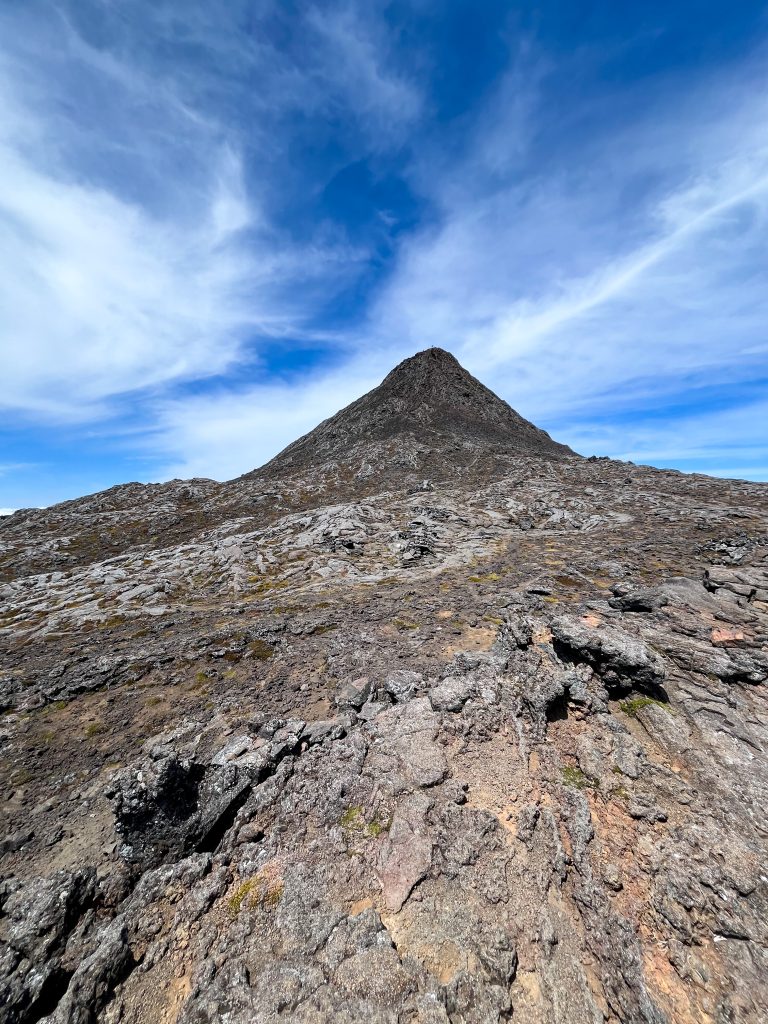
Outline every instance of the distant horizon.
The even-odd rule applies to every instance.
[[[93,0],[31,0],[0,8],[0,221],[4,242],[0,250],[0,509],[46,506],[126,483],[199,476],[226,481],[263,464],[292,441],[378,383],[403,357],[430,346],[442,347],[526,418],[578,452],[718,477],[768,482],[768,85],[768,9],[750,0],[723,11],[693,3],[621,5],[599,0],[578,11],[565,0],[470,5],[373,0],[235,0],[221,9],[198,0],[108,6]]]

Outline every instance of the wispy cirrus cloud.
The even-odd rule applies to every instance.
[[[148,477],[194,474],[225,477],[249,470],[381,378],[396,361],[431,343],[447,347],[524,414],[583,451],[758,472],[768,440],[760,411],[768,377],[768,268],[764,256],[768,222],[767,95],[761,36],[748,57],[673,64],[652,75],[615,77],[633,59],[634,34],[554,49],[506,5],[488,5],[488,38],[477,43],[441,5],[421,0],[404,22],[396,5],[338,0],[238,0],[217,9],[204,2],[125,3],[119,10],[92,0],[34,0],[0,10],[0,85],[7,113],[0,128],[0,289],[4,409],[35,425],[78,421],[101,454],[142,460]],[[639,46],[663,37],[643,29]],[[315,363],[299,354],[318,349]]]
[[[441,214],[439,220],[405,239],[392,274],[368,312],[359,340],[369,367],[381,370],[413,350],[433,344],[446,346],[523,412],[581,451],[717,471],[726,460],[743,475],[759,473],[768,439],[768,418],[744,387],[768,378],[768,266],[761,256],[768,233],[768,149],[762,132],[768,101],[754,77],[703,84],[632,125],[592,136],[578,154],[567,148],[552,161],[550,173],[525,174],[536,129],[538,75],[511,70],[510,82],[534,81],[533,87],[509,108],[510,84],[502,83],[480,122],[480,137],[468,145],[465,161],[444,166],[427,183],[421,163],[413,171]],[[322,419],[348,399],[336,370],[321,382],[293,383],[291,403]],[[268,408],[273,436],[226,465],[241,471],[269,457],[297,433],[294,415],[283,417],[280,402]],[[215,424],[220,402],[195,401],[196,419]],[[730,412],[707,407],[718,391],[740,407]],[[185,441],[176,433],[177,443],[188,452],[201,450],[200,436]],[[700,403],[697,416],[676,407]],[[207,465],[215,464],[215,444],[208,449]],[[649,159],[656,174],[648,181]],[[235,428],[227,410],[230,436]]]
[[[506,180],[488,174],[486,160],[478,167],[478,155],[489,150],[471,146],[463,167],[453,167],[447,185],[437,182],[444,209],[441,225],[406,242],[398,268],[373,309],[369,324],[374,337],[404,337],[409,347],[452,341],[454,349],[476,372],[492,374],[499,389],[528,415],[552,422],[574,414],[586,418],[609,409],[641,408],[648,396],[674,395],[715,378],[731,382],[768,374],[768,266],[760,256],[768,233],[768,151],[763,130],[768,104],[766,89],[753,69],[743,80],[703,84],[634,124],[600,132],[553,155],[548,172],[522,173],[519,159]],[[499,110],[495,132],[516,130],[520,147],[532,146],[537,129],[535,98],[523,121],[516,111],[508,124]],[[721,90],[730,102],[713,102]]]
[[[163,477],[211,476],[215,466],[217,479],[233,478],[261,465],[298,437],[312,429],[320,422],[380,382],[366,360],[358,359],[333,372],[311,377],[302,384],[283,382],[251,386],[237,391],[225,388],[203,395],[160,403],[155,409],[155,430],[143,440],[142,447],[151,458],[163,460]]]
[[[356,19],[351,8],[335,8],[325,20],[308,11],[303,46],[319,40],[315,57],[302,64],[301,54],[282,54],[269,42],[245,31],[249,6],[235,4],[224,17],[214,16],[206,4],[190,3],[181,21],[167,3],[146,11],[149,25],[130,8],[124,21],[87,21],[78,5],[39,2],[23,13],[8,10],[0,16],[6,42],[0,48],[0,85],[5,115],[0,134],[0,283],[4,384],[0,404],[33,420],[99,420],[121,411],[120,398],[226,374],[242,363],[257,364],[261,345],[275,338],[307,336],[318,300],[345,286],[366,254],[321,222],[297,241],[279,218],[280,171],[272,165],[276,154],[284,160],[290,134],[276,130],[282,117],[346,104],[381,135],[389,121],[401,128],[418,107],[417,95],[397,76],[390,77],[376,61],[375,22]],[[151,53],[147,39],[161,55],[169,48],[178,58],[167,63]],[[279,5],[261,4],[259,17],[277,16]],[[243,103],[242,118],[232,120],[231,104]],[[254,160],[253,146],[262,146],[267,160]],[[189,61],[196,48],[207,55],[205,61]]]

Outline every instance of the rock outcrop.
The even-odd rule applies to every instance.
[[[150,486],[128,485],[49,509],[24,511],[0,522],[0,681],[3,832],[0,836],[0,1007],[8,1024],[173,1024],[309,1022],[596,1024],[753,1024],[768,1019],[768,883],[765,808],[768,804],[768,486],[580,458],[522,419],[438,349],[402,363],[379,388],[295,443],[263,469],[226,484],[199,480]]]

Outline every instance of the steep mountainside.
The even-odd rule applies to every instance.
[[[407,359],[377,388],[293,444],[262,469],[225,484],[199,480],[129,486],[0,521],[0,755],[4,780],[0,847],[0,1006],[8,1023],[261,1024],[311,1022],[594,1024],[754,1024],[768,1019],[768,872],[766,868],[768,620],[768,485],[704,478],[576,455],[524,420],[439,349]]]
[[[574,454],[570,449],[553,441],[547,434],[520,416],[507,404],[467,372],[449,352],[432,347],[415,355],[397,366],[379,386],[292,444],[254,475],[276,477],[348,461],[360,465],[370,464],[374,453],[393,441],[401,449],[408,447],[422,455],[421,460],[413,459],[413,468],[423,471],[433,464],[442,465],[452,476],[479,457],[537,455],[555,458]]]

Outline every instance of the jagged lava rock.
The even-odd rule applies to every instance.
[[[768,1019],[768,886],[765,810],[768,800],[768,487],[578,456],[518,415],[442,350],[432,348],[403,362],[375,389],[288,447],[266,466],[229,483],[201,480],[125,486],[42,510],[26,510],[0,521],[0,752],[4,775],[0,853],[0,1005],[9,1024],[219,1024],[351,1022],[473,1024],[514,1020],[529,1024],[751,1024]]]

